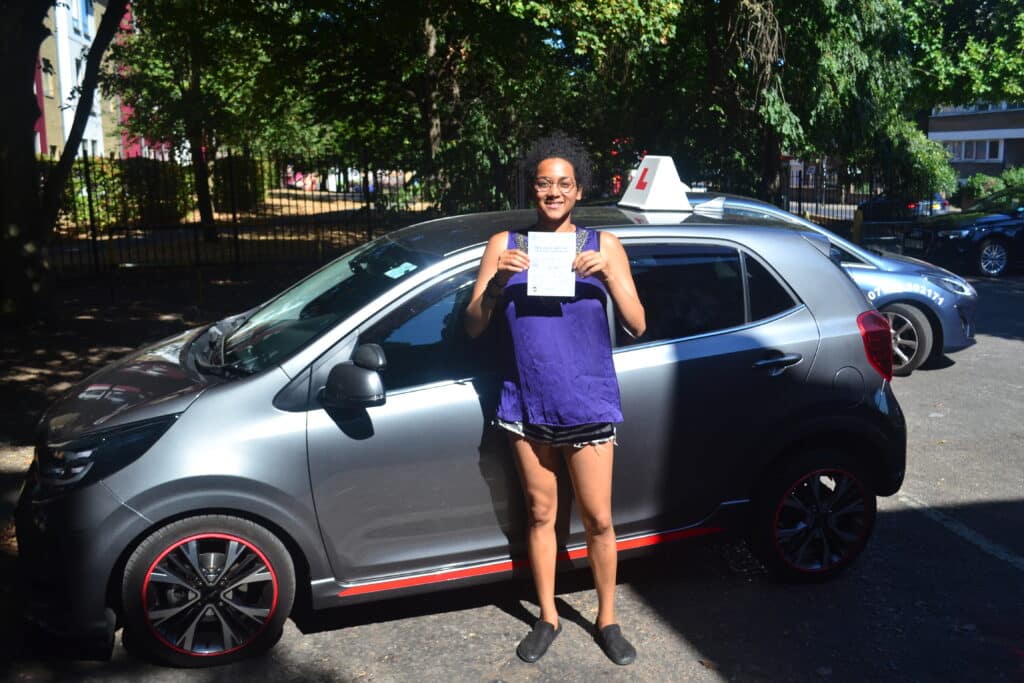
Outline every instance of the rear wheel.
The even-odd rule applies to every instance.
[[[774,574],[783,579],[807,582],[827,579],[846,567],[859,556],[873,530],[876,514],[875,490],[859,464],[835,450],[807,451],[787,460],[763,482],[754,496],[750,532],[751,547]]]
[[[122,587],[125,639],[165,664],[186,667],[214,666],[240,659],[268,648],[277,641],[295,598],[295,577],[291,558],[280,540],[264,528],[246,519],[220,515],[205,515],[182,520],[159,529],[142,542],[127,561]]]
[[[934,335],[928,318],[921,310],[909,304],[893,303],[882,308],[881,312],[889,321],[893,337],[893,374],[897,376],[908,376],[931,356]]]
[[[1009,264],[1009,250],[1005,242],[998,239],[990,238],[983,241],[980,246],[977,265],[979,273],[984,276],[993,277],[998,277],[1004,274]]]

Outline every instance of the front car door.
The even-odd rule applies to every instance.
[[[445,275],[410,295],[360,328],[357,340],[347,339],[319,360],[313,368],[312,395],[322,386],[331,367],[347,360],[356,344],[377,343],[383,346],[389,367],[382,374],[387,394],[384,406],[331,412],[314,401],[308,414],[308,444],[311,480],[320,526],[337,580],[351,584],[467,563],[508,558],[510,538],[519,539],[523,512],[518,482],[505,439],[487,424],[494,413],[496,392],[490,334],[471,341],[463,331],[462,316],[476,276],[476,266]]]

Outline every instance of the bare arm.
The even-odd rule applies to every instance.
[[[508,236],[507,230],[491,237],[482,258],[471,300],[466,309],[464,326],[468,335],[473,338],[477,337],[488,327],[494,311],[501,298],[501,291],[512,275],[528,268],[529,262],[526,254],[519,250],[506,248]]]
[[[603,281],[611,296],[619,317],[627,331],[634,337],[640,337],[646,329],[645,311],[637,292],[626,253],[617,237],[611,233],[600,232],[600,252],[589,251],[578,254],[573,268],[583,277],[594,275]]]

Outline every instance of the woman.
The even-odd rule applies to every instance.
[[[571,214],[582,193],[573,162],[554,155],[536,163],[534,182],[537,221],[532,230],[577,234],[577,253],[573,265],[576,276],[576,296],[566,299],[530,296],[526,292],[526,272],[530,265],[526,232],[495,234],[488,242],[466,317],[466,330],[473,338],[485,331],[495,313],[507,319],[512,347],[495,424],[508,431],[526,498],[529,525],[527,546],[540,608],[540,619],[519,645],[516,653],[528,663],[538,660],[561,630],[554,597],[557,544],[555,528],[559,458],[564,458],[585,528],[587,547],[598,598],[597,639],[605,653],[618,664],[630,664],[636,653],[616,623],[614,607],[617,559],[616,541],[611,516],[612,471],[615,423],[622,421],[617,382],[612,361],[605,300],[610,295],[621,323],[635,337],[645,330],[645,313],[637,294],[624,248],[614,235],[576,227]]]

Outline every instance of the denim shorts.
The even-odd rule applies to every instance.
[[[558,426],[531,424],[520,422],[511,422],[495,418],[494,425],[531,441],[558,447],[565,446],[571,446],[578,449],[590,445],[597,445],[609,442],[616,443],[616,429],[613,423],[595,423],[564,427]]]

